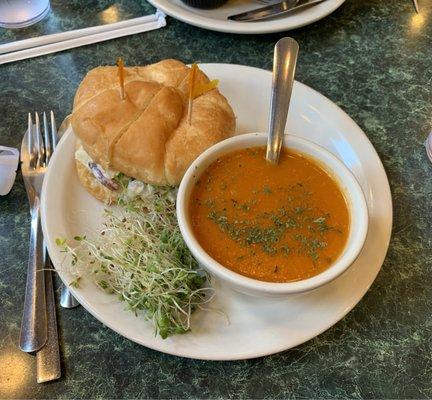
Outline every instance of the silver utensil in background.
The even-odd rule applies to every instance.
[[[75,298],[67,287],[66,285],[62,284],[61,288],[60,299],[60,305],[64,308],[74,308],[80,305],[80,304]]]
[[[260,21],[289,13],[295,10],[310,6],[315,5],[326,0],[286,0],[281,2],[256,9],[249,11],[237,14],[228,16],[226,19],[241,22],[251,22]]]
[[[35,352],[44,346],[47,340],[47,324],[44,273],[44,250],[42,233],[40,221],[40,196],[43,179],[46,169],[46,155],[51,155],[51,147],[45,145],[40,132],[39,117],[36,113],[36,123],[34,127],[30,113],[28,119],[28,131],[23,139],[21,149],[21,169],[30,207],[31,221],[29,256],[24,305],[19,346],[24,352]]]
[[[269,126],[266,159],[270,162],[274,164],[278,163],[280,153],[285,131],[285,128],[292,91],[299,47],[297,42],[293,38],[286,37],[279,40],[275,45],[274,52],[272,87],[271,100],[269,116]]]
[[[430,161],[432,162],[432,131],[431,131],[428,136],[424,144],[425,146],[427,155]]]

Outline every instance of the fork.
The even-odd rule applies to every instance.
[[[23,313],[20,336],[20,348],[26,352],[35,352],[43,347],[47,340],[47,322],[44,272],[44,249],[40,218],[40,197],[43,179],[47,165],[52,153],[51,142],[47,130],[43,141],[40,129],[39,115],[35,113],[35,125],[33,125],[31,114],[28,115],[28,130],[22,141],[21,150],[21,169],[30,207],[31,224],[28,269]]]

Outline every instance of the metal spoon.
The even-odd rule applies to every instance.
[[[270,108],[269,128],[266,157],[268,161],[274,164],[278,163],[281,149],[291,96],[299,47],[297,42],[293,38],[286,37],[279,40],[276,44],[274,50],[272,89]]]

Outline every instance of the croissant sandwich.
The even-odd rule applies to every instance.
[[[83,186],[96,198],[107,203],[115,201],[119,196],[120,188],[117,177],[125,176],[135,183],[155,185],[178,185],[185,171],[195,158],[212,145],[234,134],[235,128],[235,117],[232,109],[225,97],[214,87],[208,84],[210,79],[197,68],[194,75],[194,83],[210,89],[200,91],[190,98],[190,75],[192,70],[180,61],[174,60],[165,60],[148,66],[124,68],[124,88],[122,92],[118,77],[118,68],[114,66],[99,67],[90,71],[81,83],[75,95],[71,124],[74,132],[78,139],[75,157],[78,176]],[[188,103],[192,101],[192,113],[188,115]]]

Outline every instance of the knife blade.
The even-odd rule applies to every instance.
[[[292,11],[300,9],[304,7],[309,6],[323,2],[324,0],[284,0],[282,2],[245,12],[228,16],[228,20],[243,22],[251,22],[260,21],[292,12]]]
[[[413,0],[414,7],[417,14],[420,12],[419,9],[418,2],[417,0]]]

